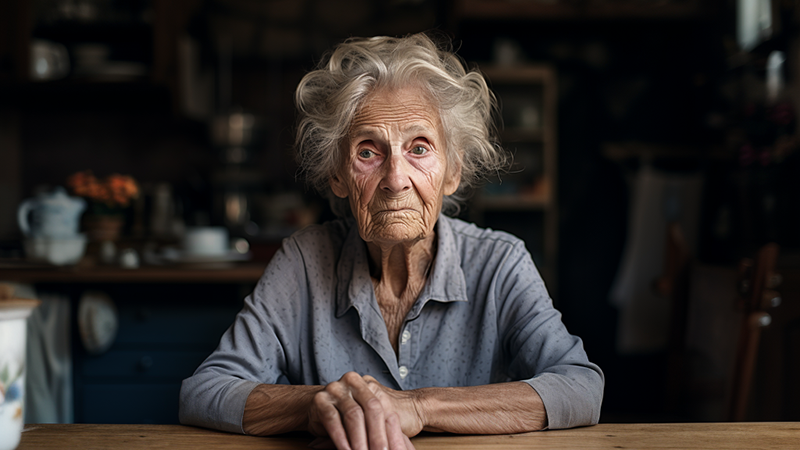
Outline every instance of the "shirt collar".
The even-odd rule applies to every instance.
[[[441,214],[436,224],[437,242],[437,251],[434,263],[426,284],[409,314],[411,318],[418,316],[427,301],[432,300],[442,302],[467,301],[466,281],[461,266],[461,256],[451,223],[452,219]],[[361,239],[355,219],[348,219],[349,232],[343,243],[337,268],[338,279],[336,296],[337,310],[337,317],[344,315],[349,308],[354,307],[359,310],[365,307],[373,307],[371,300],[374,296],[373,286],[369,271],[368,256],[365,242]]]

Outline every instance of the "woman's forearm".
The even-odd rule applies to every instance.
[[[308,411],[315,394],[324,389],[324,386],[282,385],[273,385],[261,384],[251,391],[247,399],[242,420],[242,427],[245,433],[253,435],[273,435],[292,431],[307,430],[308,426]]]
[[[541,430],[547,426],[547,418],[543,402],[536,391],[523,381],[471,387],[422,388],[413,392],[425,431],[445,432],[465,434],[505,434]],[[253,435],[271,435],[308,429],[308,412],[315,396],[325,386],[279,385],[262,384],[253,389],[247,399],[242,424],[245,433]]]
[[[425,431],[445,432],[467,434],[501,434],[525,432],[544,429],[547,425],[547,418],[544,404],[536,391],[525,382],[510,382],[482,386],[450,388],[419,388],[417,400],[419,404]]]

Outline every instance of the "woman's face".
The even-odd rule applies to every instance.
[[[418,88],[409,87],[404,89],[378,91],[370,95],[354,118],[348,136],[343,143],[343,166],[330,182],[334,194],[342,198],[349,198],[350,205],[358,224],[361,237],[368,242],[387,245],[410,242],[431,236],[441,208],[443,197],[454,193],[460,181],[460,170],[448,170],[444,135],[437,109]]]

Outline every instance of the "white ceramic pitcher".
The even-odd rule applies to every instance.
[[[18,223],[25,236],[59,238],[73,237],[78,234],[80,215],[86,207],[86,201],[81,198],[68,196],[63,187],[58,187],[51,193],[41,193],[34,198],[23,201],[18,208]]]

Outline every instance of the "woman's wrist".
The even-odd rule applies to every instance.
[[[442,424],[439,415],[443,413],[446,409],[445,403],[447,395],[447,388],[423,388],[412,391],[415,393],[414,400],[414,406],[418,417],[422,425],[422,430],[429,432],[444,432],[445,430],[441,428]]]
[[[426,429],[429,421],[429,416],[428,412],[429,408],[428,404],[428,400],[425,395],[425,392],[431,388],[425,388],[423,389],[416,389],[402,392],[409,394],[409,400],[411,405],[412,413],[417,419],[419,426],[416,430],[433,431]]]
[[[309,406],[313,400],[315,394],[321,390],[323,386],[281,385],[274,385],[262,384],[253,389],[247,399],[242,420],[242,428],[245,433],[251,435],[271,435],[294,431],[306,431],[309,423],[308,414]]]

